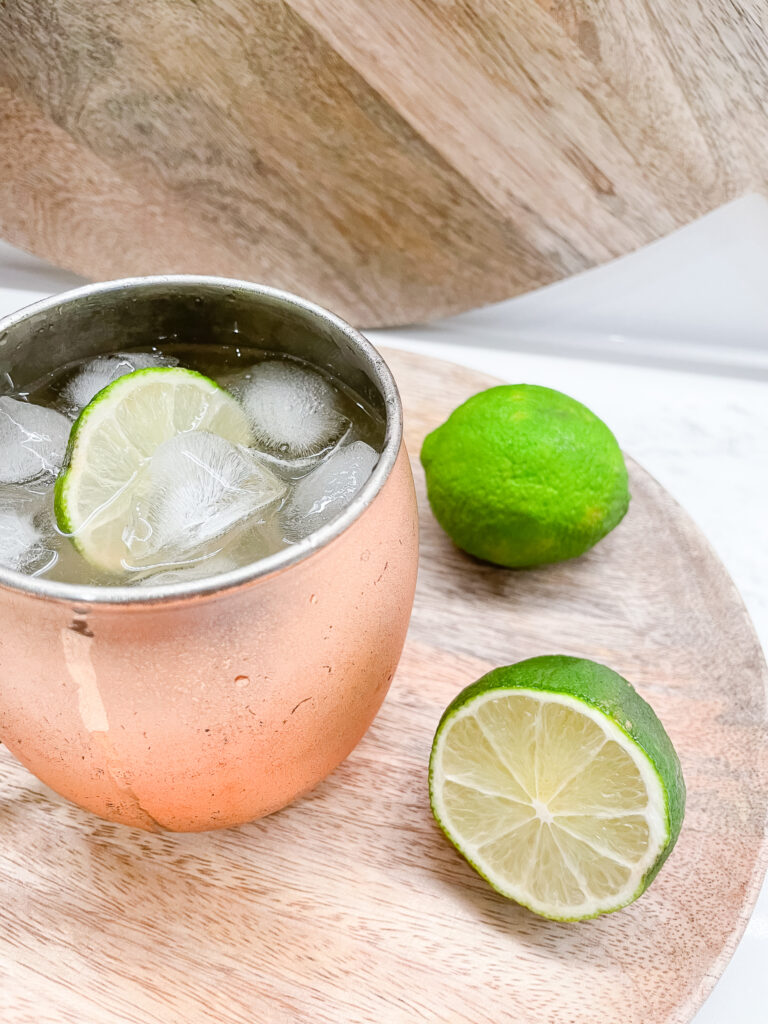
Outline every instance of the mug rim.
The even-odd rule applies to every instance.
[[[335,334],[345,336],[362,356],[365,365],[382,396],[385,414],[385,441],[373,473],[348,505],[332,520],[295,544],[237,569],[192,581],[144,587],[70,583],[25,574],[0,566],[0,588],[27,593],[35,597],[82,606],[110,606],[167,604],[229,592],[296,565],[326,547],[345,532],[373,502],[392,472],[402,444],[403,428],[402,402],[391,370],[374,345],[360,332],[334,313],[291,292],[244,280],[208,275],[173,274],[132,277],[93,283],[53,295],[25,306],[0,319],[0,335],[31,317],[97,294],[139,290],[148,286],[202,287],[245,291],[256,297],[275,299],[287,307],[298,308],[325,322]]]

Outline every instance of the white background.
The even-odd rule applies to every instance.
[[[663,241],[608,266],[529,295],[425,327],[368,332],[374,343],[400,346],[470,366],[509,381],[542,384],[567,392],[588,405],[611,426],[622,446],[649,470],[692,515],[714,546],[741,591],[765,649],[768,643],[768,201],[750,196],[733,203]],[[739,948],[707,1003],[695,1018],[696,1024],[765,1024],[768,997],[768,885],[764,889]],[[81,284],[81,279],[50,267],[0,242],[0,316],[52,293]]]

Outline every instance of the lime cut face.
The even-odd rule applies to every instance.
[[[57,523],[62,532],[69,534],[79,551],[93,565],[105,572],[120,572],[128,553],[123,535],[135,500],[135,488],[143,467],[161,445],[183,432],[206,431],[239,445],[248,445],[253,442],[247,418],[236,400],[209,378],[188,369],[155,367],[124,375],[97,394],[82,412],[72,428],[67,455],[67,467],[56,482],[55,503]]]
[[[436,732],[430,764],[430,799],[438,824],[471,865],[501,893],[547,918],[579,920],[616,910],[633,901],[647,888],[674,844],[681,825],[685,793],[679,762],[657,716],[624,679],[604,667],[585,660],[555,657],[536,659],[493,672],[468,688],[449,706]],[[558,685],[557,675],[572,677]]]

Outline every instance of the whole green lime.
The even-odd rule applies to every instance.
[[[560,392],[540,386],[520,384],[498,386],[475,395],[451,413],[449,419],[425,438],[421,453],[430,504],[438,522],[460,548],[479,558],[508,567],[528,567],[576,557],[586,552],[621,521],[629,505],[627,472],[621,451],[611,429],[584,405]]]

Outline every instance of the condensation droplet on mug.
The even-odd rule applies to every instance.
[[[369,550],[365,550],[361,553],[360,560],[364,562],[365,562],[369,560],[370,556],[370,552]]]
[[[318,599],[316,593],[315,595],[314,593],[310,595],[309,601],[312,605],[317,604]]]
[[[235,685],[242,688],[250,684],[250,678],[246,675],[239,675],[235,677]]]

